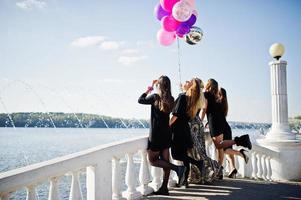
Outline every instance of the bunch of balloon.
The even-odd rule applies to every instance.
[[[161,23],[161,29],[157,33],[157,39],[160,44],[164,46],[169,46],[174,42],[177,37],[181,38],[185,38],[186,42],[192,45],[197,43],[202,39],[203,33],[201,29],[195,26],[193,26],[196,22],[198,15],[198,13],[195,7],[195,0],[160,0],[160,2],[155,6],[154,13],[156,17]]]

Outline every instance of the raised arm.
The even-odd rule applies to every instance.
[[[149,86],[146,91],[146,92],[141,95],[138,100],[138,103],[143,104],[149,105],[153,103],[154,103],[155,99],[156,101],[156,96],[154,95],[150,95],[148,97],[148,94],[150,94],[153,89],[154,84],[158,81],[157,80],[153,80],[152,85],[153,86]]]
[[[155,99],[155,96],[153,95],[148,95],[149,92],[147,92],[143,93],[140,97],[139,96],[138,103],[148,105],[152,105],[150,104],[154,103]]]

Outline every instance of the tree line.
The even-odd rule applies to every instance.
[[[0,127],[42,127],[49,128],[53,127],[62,128],[148,128],[149,124],[148,120],[131,119],[115,118],[112,117],[93,114],[77,113],[67,113],[53,112],[49,113],[25,112],[18,113],[9,113],[11,114],[4,113],[0,113]]]

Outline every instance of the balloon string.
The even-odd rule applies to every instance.
[[[180,46],[179,39],[177,36],[177,43],[178,57],[178,68],[179,82],[179,86],[181,87],[181,66],[180,51]],[[181,88],[179,89],[181,90]]]

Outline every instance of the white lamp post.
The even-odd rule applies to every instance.
[[[269,51],[271,56],[277,60],[272,61],[269,63],[271,70],[271,84],[272,106],[272,126],[271,130],[267,133],[266,139],[275,141],[296,140],[296,135],[290,131],[288,123],[288,113],[287,90],[287,80],[286,71],[287,61],[279,60],[283,55],[285,50],[283,45],[279,43],[275,43],[270,47]]]
[[[284,45],[277,43],[270,46],[270,54],[275,60],[269,63],[271,71],[271,84],[272,106],[272,127],[264,139],[256,139],[257,143],[265,148],[265,152],[268,159],[269,166],[267,165],[272,180],[301,180],[301,141],[296,139],[296,135],[290,131],[288,123],[288,113],[287,90],[287,83],[286,70],[287,62],[279,59],[284,55]]]

